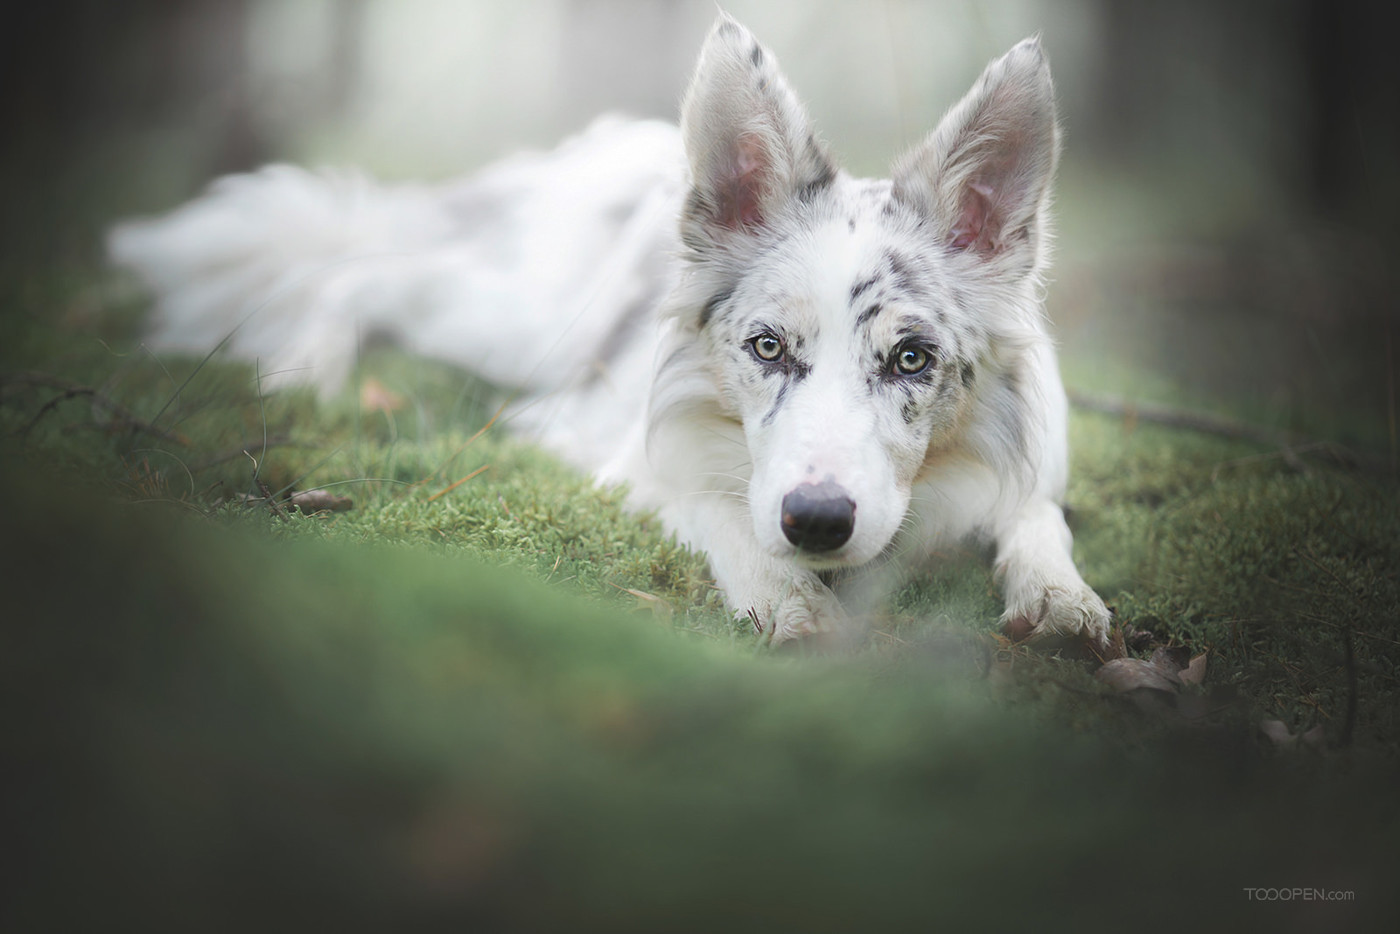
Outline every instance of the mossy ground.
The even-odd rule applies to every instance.
[[[8,909],[25,925],[78,923],[94,909],[186,929],[284,921],[635,929],[798,926],[815,931],[912,927],[1107,927],[1145,901],[1176,899],[1249,924],[1362,923],[1394,912],[1394,770],[1400,748],[1400,493],[1393,474],[1103,415],[1074,414],[1071,518],[1079,567],[1119,616],[1153,642],[1207,653],[1210,714],[1194,719],[1142,710],[1094,682],[1091,661],[1007,647],[993,636],[999,603],[985,557],[969,549],[917,572],[876,611],[868,644],[850,657],[773,655],[724,611],[702,560],[581,476],[488,423],[498,400],[458,372],[383,349],[366,355],[350,390],[324,402],[305,390],[262,391],[255,367],[147,354],[133,336],[141,308],[88,269],[74,276],[12,276],[1,352],[7,602],[4,655],[22,838],[33,843],[24,897]],[[243,504],[239,497],[315,486],[353,497],[353,510],[313,516]],[[1287,885],[1356,891],[1349,905],[1265,906],[1247,901],[1242,887]],[[165,436],[131,428],[81,394],[14,377],[35,372],[92,388]],[[1323,744],[1280,752],[1257,733],[1262,719],[1280,719],[1297,733],[1322,725]],[[370,379],[400,401],[386,412],[357,393]],[[1166,914],[1129,927],[1180,926]]]

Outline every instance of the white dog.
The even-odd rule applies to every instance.
[[[509,422],[610,483],[627,483],[636,508],[655,510],[680,539],[704,551],[730,609],[760,625],[773,642],[842,628],[847,616],[827,583],[832,573],[974,537],[994,542],[1007,623],[1039,634],[1105,640],[1111,615],[1072,564],[1070,534],[1058,504],[1066,483],[1066,403],[1041,303],[1058,132],[1051,74],[1038,40],[1025,40],[993,63],[927,139],[895,163],[892,180],[853,179],[832,163],[771,54],[734,20],[722,15],[706,42],[682,108],[681,126],[605,119],[550,154],[518,156],[445,188],[381,188],[356,177],[277,167],[220,180],[203,196],[162,219],[123,224],[110,237],[113,260],[139,273],[158,296],[152,343],[202,352],[218,344],[292,378],[312,378],[327,390],[344,382],[363,336],[387,331],[411,349],[459,363],[525,398]]]

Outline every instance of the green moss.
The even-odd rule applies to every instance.
[[[277,904],[383,930],[409,920],[659,930],[681,912],[701,928],[800,924],[812,929],[1036,926],[1043,905],[1081,926],[1189,890],[1217,921],[1258,922],[1240,887],[1304,882],[1360,891],[1345,920],[1370,919],[1395,865],[1388,779],[1397,758],[1400,497],[1393,479],[1307,460],[1305,472],[1270,450],[1199,434],[1077,413],[1070,501],[1078,564],[1128,626],[1210,656],[1205,692],[1224,709],[1195,723],[1149,713],[1101,688],[1086,661],[1007,648],[992,637],[1000,607],[986,555],[964,549],[938,555],[871,610],[872,638],[852,659],[770,653],[724,610],[701,558],[557,460],[486,426],[500,401],[458,372],[384,350],[366,356],[358,372],[403,399],[391,413],[362,407],[353,389],[323,402],[306,390],[261,391],[254,367],[149,356],[117,327],[100,339],[35,316],[6,349],[6,368],[47,373],[93,388],[166,436],[133,430],[84,397],[8,378],[0,401],[9,622],[4,631],[4,682],[28,720],[11,748],[29,768],[20,846],[35,852],[18,917],[63,928],[88,903],[60,896],[81,878],[114,917],[144,917],[157,902],[175,927],[206,929],[211,916],[265,922],[245,893],[281,894]],[[352,510],[311,516],[243,504],[242,495],[321,486],[353,497]],[[1256,735],[1263,717],[1328,731],[1325,750],[1278,757]],[[1085,883],[1071,899],[1056,866]],[[1351,745],[1340,746],[1354,699]]]

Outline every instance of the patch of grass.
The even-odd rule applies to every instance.
[[[1131,432],[1102,416],[1079,416],[1074,422],[1075,459],[1070,497],[1079,555],[1086,576],[1115,608],[1121,620],[1169,641],[1211,653],[1212,680],[1239,686],[1264,716],[1281,719],[1297,730],[1322,724],[1334,738],[1344,732],[1355,679],[1356,729],[1365,743],[1394,752],[1400,743],[1397,649],[1400,639],[1400,500],[1394,481],[1315,465],[1301,472],[1276,452],[1177,431],[1140,426]]]
[[[25,925],[78,923],[92,902],[169,927],[247,926],[297,917],[379,929],[404,923],[657,930],[684,916],[698,928],[1030,927],[1052,905],[1066,927],[1114,919],[1150,900],[1183,894],[1222,923],[1286,920],[1245,899],[1242,886],[1306,884],[1359,893],[1327,917],[1344,926],[1392,911],[1397,666],[1400,637],[1400,499],[1394,479],[1305,459],[1305,473],[1270,449],[1198,434],[1076,413],[1070,515],[1080,567],[1128,626],[1209,656],[1208,689],[1230,691],[1223,711],[1198,723],[1147,713],[1096,683],[1087,662],[1008,647],[992,637],[1000,604],[984,554],[944,554],[875,609],[868,645],[850,658],[796,657],[762,651],[748,624],[729,619],[699,557],[582,476],[488,424],[500,400],[453,370],[382,349],[361,360],[356,387],[325,401],[304,390],[270,390],[255,367],[148,355],[130,336],[134,316],[94,317],[110,300],[81,277],[15,290],[28,313],[5,320],[0,408],[9,617],[0,664],[20,725],[13,748],[29,808],[19,836],[35,853],[10,914]],[[312,516],[244,504],[242,496],[316,487],[352,496],[353,510]],[[1299,731],[1323,724],[1328,747],[1280,755],[1256,734],[1266,716]],[[93,390],[80,396],[14,376],[37,371]],[[371,380],[399,402],[385,411],[355,389]],[[98,394],[132,416],[125,423],[94,401]],[[78,879],[92,899],[61,898]]]
[[[1299,758],[1282,770],[1237,734],[1182,733],[1193,745],[1160,743],[1142,763],[1120,756],[1096,734],[1131,709],[1112,704],[1093,717],[1054,718],[1056,681],[1035,681],[1043,695],[998,701],[976,663],[933,645],[843,661],[762,657],[577,598],[519,572],[439,549],[268,535],[106,498],[7,471],[4,489],[25,493],[8,507],[0,555],[15,580],[81,583],[13,588],[0,663],[9,715],[11,839],[26,852],[4,910],[10,929],[80,928],[140,918],[145,927],[198,930],[317,924],[368,931],[423,926],[482,929],[901,929],[1105,925],[1171,894],[1225,925],[1259,917],[1242,886],[1303,883],[1359,893],[1355,902],[1325,907],[1342,926],[1385,916],[1395,854],[1386,821],[1357,822],[1356,801],[1387,801],[1389,788],[1368,775],[1320,778],[1322,761]]]

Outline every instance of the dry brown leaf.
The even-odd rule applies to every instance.
[[[379,411],[390,413],[402,409],[406,403],[403,396],[388,389],[384,384],[374,377],[369,377],[362,383],[360,393],[360,403],[363,410],[368,412]]]
[[[1178,691],[1179,680],[1175,672],[1152,662],[1133,658],[1121,658],[1108,661],[1095,672],[1095,678],[1117,691],[1124,692],[1145,688],[1174,693]]]
[[[1174,677],[1189,664],[1190,657],[1189,648],[1178,646],[1159,645],[1153,652],[1150,658],[1150,663],[1164,672],[1170,672]]]
[[[1104,662],[1127,657],[1128,653],[1123,626],[1114,625],[1110,635],[1110,640],[1104,655]]]
[[[1281,720],[1265,720],[1260,723],[1260,731],[1277,747],[1283,748],[1290,746],[1296,742],[1296,738]]]
[[[639,608],[650,609],[657,618],[668,621],[673,615],[673,609],[664,599],[656,595],[629,588],[624,588],[625,592],[637,599]]]
[[[1205,678],[1207,653],[1200,653],[1190,659],[1187,665],[1178,672],[1178,677],[1183,684],[1195,685],[1200,686]]]
[[[1322,725],[1316,726],[1300,734],[1293,734],[1283,722],[1278,720],[1265,720],[1260,723],[1260,731],[1279,749],[1288,749],[1302,745],[1318,750],[1324,749],[1326,744],[1325,731]]]
[[[1122,626],[1122,633],[1126,649],[1134,651],[1143,650],[1156,641],[1155,636],[1150,630],[1143,630],[1129,623]]]
[[[313,489],[294,493],[288,499],[289,504],[307,514],[324,511],[335,512],[346,511],[353,508],[353,500],[347,496],[339,496],[322,489]]]
[[[1299,735],[1303,744],[1319,750],[1324,748],[1326,743],[1324,727],[1320,724]]]

